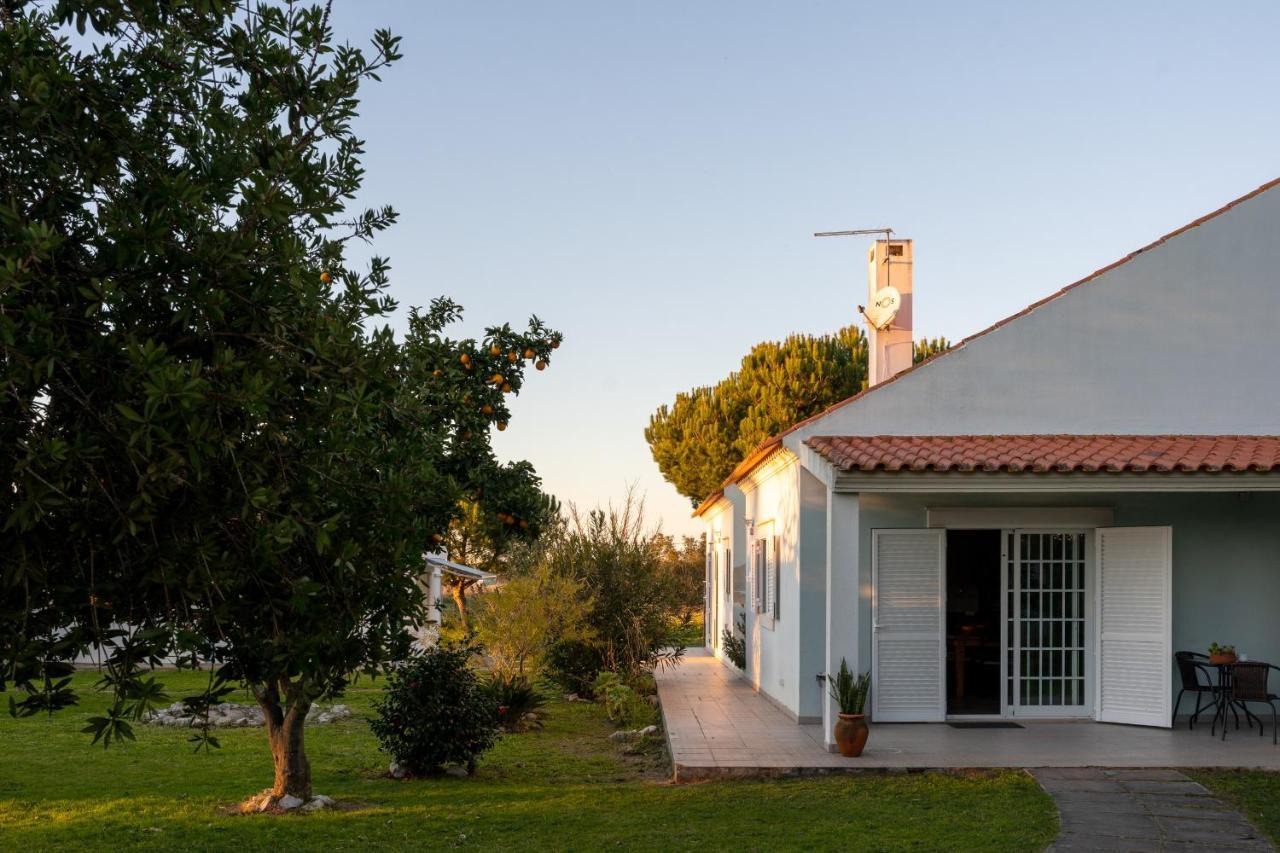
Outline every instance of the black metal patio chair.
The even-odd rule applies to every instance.
[[[1229,696],[1232,703],[1238,702],[1243,703],[1247,711],[1247,703],[1251,702],[1269,704],[1272,714],[1273,744],[1277,744],[1277,709],[1274,703],[1280,700],[1280,696],[1268,691],[1268,677],[1271,670],[1280,670],[1279,666],[1259,661],[1235,662],[1232,671],[1232,678]],[[1262,726],[1259,720],[1259,734],[1262,735]],[[1223,740],[1226,733],[1224,725]]]
[[[1208,662],[1208,656],[1199,653],[1187,651],[1179,651],[1174,654],[1180,676],[1181,688],[1176,699],[1170,726],[1176,724],[1176,718],[1184,693],[1192,693],[1196,695],[1196,708],[1189,720],[1189,728],[1194,730],[1194,724],[1203,710],[1216,706],[1221,688],[1217,684],[1215,678],[1203,661]]]

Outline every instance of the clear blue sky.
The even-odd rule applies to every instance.
[[[887,225],[916,241],[916,334],[963,337],[1280,174],[1279,4],[1271,3],[1061,3],[363,2],[336,0],[338,36],[357,42],[378,25],[403,36],[404,60],[367,90],[359,130],[367,140],[365,203],[395,205],[402,220],[374,246],[393,266],[393,292],[405,307],[447,293],[467,307],[466,331],[536,313],[566,334],[552,369],[534,376],[515,405],[512,426],[494,442],[503,457],[531,459],[551,492],[581,505],[618,497],[631,482],[647,495],[650,517],[674,532],[695,532],[686,501],[661,479],[641,434],[650,411],[682,389],[718,380],[755,342],[796,332],[826,332],[851,321],[865,285],[862,243],[811,238],[812,231]]]

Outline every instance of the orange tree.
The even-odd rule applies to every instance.
[[[362,180],[361,142],[352,132],[360,85],[399,58],[397,38],[379,30],[368,51],[334,43],[326,8],[263,4],[249,9],[225,0],[193,3],[64,0],[53,4],[8,3],[0,14],[0,378],[0,682],[14,715],[53,712],[75,704],[69,662],[98,649],[113,704],[85,729],[103,744],[134,735],[130,723],[167,698],[151,670],[164,660],[210,665],[207,687],[185,701],[199,715],[238,684],[247,684],[264,710],[278,796],[312,794],[302,728],[312,702],[341,693],[355,672],[375,672],[407,652],[406,627],[422,617],[421,555],[441,542],[464,496],[478,496],[486,512],[511,514],[507,496],[538,491],[531,466],[498,464],[489,447],[489,427],[506,428],[509,396],[521,390],[527,367],[544,368],[561,337],[534,317],[524,329],[494,325],[479,339],[452,339],[446,333],[461,309],[443,298],[410,315],[406,333],[396,337],[383,319],[394,309],[385,261],[358,272],[343,260],[350,239],[366,240],[395,220],[392,210],[349,211]],[[197,747],[218,745],[206,726],[193,732]]]

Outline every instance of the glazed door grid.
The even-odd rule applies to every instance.
[[[1074,716],[1087,714],[1088,653],[1088,534],[1084,531],[1034,531],[1014,530],[1005,532],[1004,550],[1005,578],[1005,712],[1015,715]]]

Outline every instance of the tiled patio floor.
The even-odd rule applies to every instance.
[[[1224,742],[1210,736],[1207,722],[1190,731],[1183,726],[1173,730],[1079,722],[1024,722],[1023,729],[956,729],[944,724],[873,724],[869,744],[860,758],[846,758],[825,749],[820,725],[799,725],[706,651],[692,648],[678,667],[658,674],[658,689],[677,782],[727,776],[762,776],[813,773],[992,767],[1256,767],[1280,770],[1280,748],[1272,745],[1269,730],[1265,738],[1248,729],[1232,730]]]

